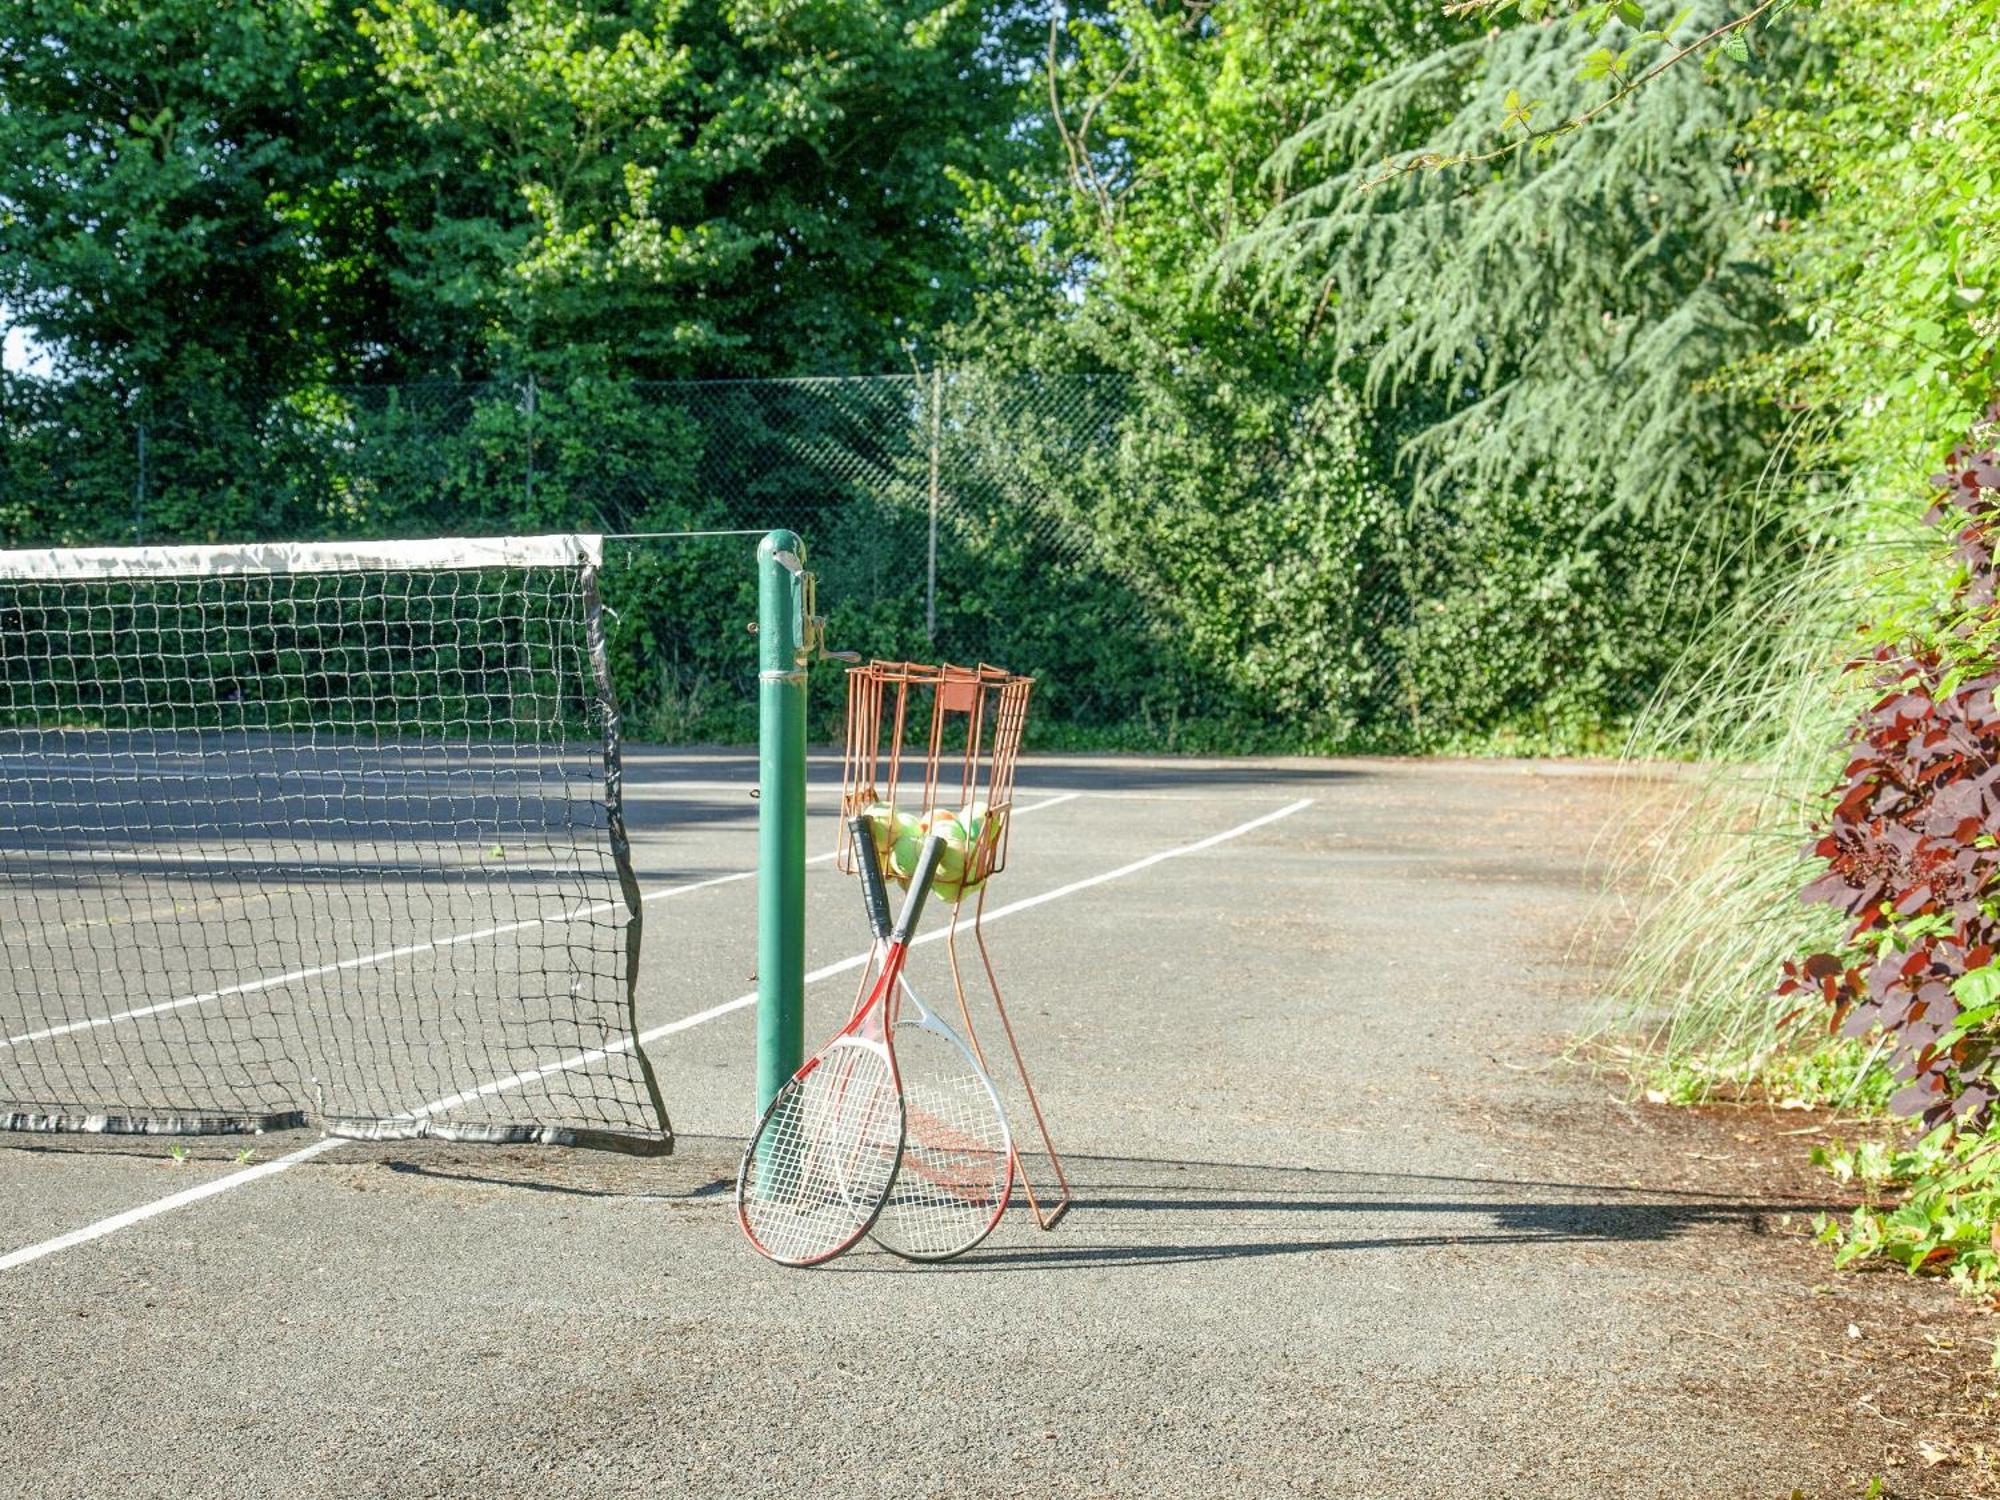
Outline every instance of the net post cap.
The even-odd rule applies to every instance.
[[[784,528],[775,528],[763,537],[757,544],[756,552],[759,563],[779,562],[782,566],[788,560],[802,565],[805,557],[805,543],[795,532]]]

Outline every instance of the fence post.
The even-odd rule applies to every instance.
[[[929,518],[926,619],[928,640],[936,642],[937,554],[940,493],[941,367],[933,365],[932,373],[929,455]]]
[[[537,406],[537,389],[535,375],[531,370],[526,377],[524,398],[525,410],[524,520],[533,520],[535,464],[535,422]]]
[[[759,786],[757,1085],[758,1117],[803,1061],[804,903],[806,799],[806,702],[804,548],[796,533],[778,528],[762,539],[757,548],[759,587]]]
[[[136,423],[136,471],[133,503],[132,542],[140,545],[144,540],[144,518],[147,499],[148,429],[144,420]]]

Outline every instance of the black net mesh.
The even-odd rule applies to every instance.
[[[552,538],[497,549],[508,561],[467,565],[448,543],[422,549],[440,565],[386,565],[383,549],[276,548],[211,555],[135,549],[123,555],[12,554],[0,570],[0,1124],[14,1129],[207,1132],[318,1124],[334,1133],[670,1148],[672,1136],[633,1022],[639,911],[619,808],[618,719],[606,672],[594,561]]]

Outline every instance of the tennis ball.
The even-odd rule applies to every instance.
[[[879,859],[887,857],[894,841],[897,815],[893,805],[875,800],[862,810],[862,815],[868,819]]]
[[[967,874],[971,873],[981,860],[997,859],[997,848],[1006,826],[1006,812],[989,813],[984,803],[977,803],[967,810],[974,819],[974,830],[968,847]],[[991,872],[990,868],[977,879],[967,882],[964,888],[965,894],[972,894],[984,885]]]
[[[968,845],[976,848],[983,834],[987,818],[987,805],[982,802],[975,802],[960,810],[957,816],[957,820],[966,833]]]
[[[937,868],[935,879],[937,892],[947,900],[957,900],[955,893],[966,871],[971,844],[965,829],[953,815],[933,813],[927,832],[935,833],[945,841]]]
[[[919,863],[925,840],[921,831],[912,826],[907,832],[897,837],[891,848],[889,858],[890,872],[899,883],[907,885],[913,877]]]

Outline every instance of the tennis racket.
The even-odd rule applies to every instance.
[[[915,1261],[944,1261],[965,1253],[983,1240],[1000,1219],[1010,1198],[1013,1175],[1012,1143],[1001,1102],[976,1055],[950,1026],[930,1011],[900,970],[891,1004],[891,1046],[902,1096],[905,1127],[897,1174],[880,1213],[869,1232],[878,1246]],[[890,941],[887,894],[868,818],[858,816],[850,822],[866,907],[878,945]]]
[[[739,1223],[755,1248],[781,1265],[808,1266],[833,1258],[864,1238],[887,1200],[900,1164],[905,1127],[901,1087],[887,1032],[893,992],[945,843],[935,835],[926,842],[899,916],[882,952],[882,969],[872,990],[844,1028],[801,1067],[772,1100],[751,1139],[739,1170],[736,1197]]]

